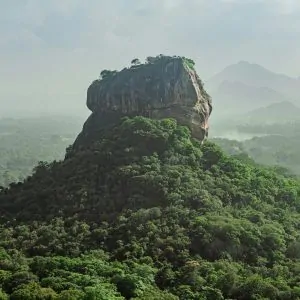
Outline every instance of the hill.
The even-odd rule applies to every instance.
[[[291,136],[287,135],[271,135],[258,136],[241,141],[223,138],[213,138],[212,141],[221,147],[226,153],[234,155],[242,155],[246,154],[256,162],[263,165],[277,168],[286,169],[285,173],[300,175],[300,149],[299,134]]]
[[[6,186],[10,183],[22,180],[32,173],[32,169],[37,165],[38,161],[46,161],[50,162],[57,159],[63,159],[66,147],[73,142],[82,124],[82,119],[65,116],[55,116],[51,117],[24,118],[6,118],[0,119],[0,186]]]
[[[281,124],[285,122],[291,122],[300,121],[300,107],[299,107],[292,103],[287,101],[280,102],[274,103],[265,107],[261,107],[258,109],[253,110],[241,117],[246,122],[257,124],[268,124],[277,123]]]
[[[210,94],[214,100],[215,106],[214,114],[212,120],[212,125],[218,126],[218,123],[224,121],[229,122],[232,117],[236,117],[256,109],[279,102],[288,102],[299,103],[300,95],[300,82],[298,78],[294,78],[273,72],[257,64],[253,64],[245,61],[240,62],[229,66],[211,78],[206,83],[206,87]]]
[[[299,79],[290,77],[283,74],[279,74],[271,71],[257,64],[250,63],[246,61],[242,61],[229,66],[208,80],[208,85],[213,88],[218,86],[225,81],[236,82],[240,82],[251,86],[268,88],[275,91],[285,95],[292,99],[299,98],[300,92],[300,88]]]
[[[201,146],[199,141],[193,139],[188,128],[180,126],[173,119],[153,120],[142,117],[124,119],[110,130],[104,131],[101,137],[83,150],[68,149],[66,160],[49,164],[39,164],[33,176],[0,192],[1,228],[0,255],[2,299],[6,293],[13,299],[175,299],[252,299],[255,294],[256,299],[296,299],[300,297],[299,279],[299,231],[300,221],[299,182],[258,166],[227,156],[215,145],[207,141]]]
[[[235,114],[236,115],[244,114],[255,109],[259,109],[263,106],[265,106],[284,101],[288,102],[289,98],[283,94],[280,93],[272,89],[264,87],[257,87],[253,86],[237,81],[233,82],[225,80],[214,90],[210,93],[216,105],[216,110],[215,108],[214,115],[216,112],[216,119],[225,115],[223,114],[231,115]]]

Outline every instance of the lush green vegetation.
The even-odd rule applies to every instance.
[[[193,300],[206,299],[300,299],[300,185],[297,180],[278,174],[275,170],[265,169],[243,159],[227,156],[217,145],[206,141],[202,146],[191,137],[188,129],[177,125],[174,120],[155,121],[140,117],[127,118],[118,126],[106,133],[96,142],[76,151],[68,150],[67,158],[62,162],[40,163],[33,176],[27,178],[24,183],[14,184],[0,193],[1,228],[0,233],[0,299],[99,299],[103,300],[124,299],[175,299]]]
[[[190,69],[194,69],[195,67],[195,63],[192,59],[183,57],[183,59],[185,63]]]
[[[131,64],[131,68],[136,68],[141,67],[147,64],[154,64],[158,62],[169,60],[176,58],[180,58],[180,56],[169,56],[161,54],[160,54],[156,56],[149,56],[146,58],[144,63],[142,62],[137,58],[132,59]],[[119,71],[115,70],[109,70],[105,69],[100,72],[99,80],[94,81],[96,82],[100,80],[110,79],[111,78],[119,73]],[[191,69],[195,69],[195,63],[192,59],[184,57],[181,57],[185,65]],[[122,70],[127,70],[127,68],[126,68]]]
[[[48,118],[8,119],[0,119],[0,186],[6,186],[10,183],[22,180],[32,173],[32,169],[37,165],[38,161],[51,161],[60,159],[64,157],[65,150],[68,145],[73,142],[76,135],[81,126],[81,118],[62,117]]]
[[[279,166],[288,169],[291,174],[300,175],[300,142],[299,135],[267,135],[260,137],[255,137],[242,141],[231,140],[222,138],[216,138],[212,140],[220,146],[226,153],[234,155],[240,155],[245,153],[256,162],[263,165],[272,166]]]

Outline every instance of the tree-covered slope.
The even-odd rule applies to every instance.
[[[12,182],[16,182],[22,180],[32,173],[32,170],[39,161],[51,161],[63,158],[66,147],[75,139],[77,133],[80,129],[82,122],[82,118],[74,118],[67,116],[56,116],[52,117],[37,117],[18,119],[9,118],[5,119],[0,119],[0,186],[7,186]]]
[[[281,168],[282,170],[286,168],[286,173],[295,174],[295,176],[300,176],[300,142],[299,135],[290,136],[276,135],[265,135],[267,136],[255,137],[242,141],[231,140],[223,138],[213,138],[212,141],[221,147],[226,153],[234,155],[245,156],[245,153],[257,163],[267,166]]]
[[[73,152],[70,147],[64,161],[38,165],[34,175],[0,193],[1,228],[0,235],[0,281],[2,292],[0,299],[33,299],[185,299],[300,299],[300,214],[299,181],[225,155],[215,144],[206,141],[202,146],[192,138],[188,129],[177,125],[174,120],[168,119],[157,121],[141,117],[125,119],[113,129],[103,133],[97,142]]]

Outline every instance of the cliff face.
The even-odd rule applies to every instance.
[[[194,69],[187,59],[179,57],[160,57],[146,64],[137,65],[119,72],[113,72],[106,75],[103,79],[94,81],[87,90],[87,106],[92,112],[91,116],[89,117],[75,143],[75,147],[95,139],[103,127],[115,122],[123,116],[134,116],[139,115],[157,119],[172,117],[176,119],[179,124],[186,125],[191,129],[193,136],[202,141],[207,135],[208,129],[208,119],[212,110],[211,99],[204,89],[201,81]]]

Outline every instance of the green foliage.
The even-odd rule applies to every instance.
[[[0,300],[8,300],[9,299],[7,294],[5,293],[0,289]]]
[[[33,168],[37,165],[39,161],[45,161],[50,162],[54,160],[58,160],[63,158],[66,147],[73,142],[76,136],[77,132],[81,127],[81,120],[68,117],[47,118],[18,119],[4,119],[0,120],[0,191],[2,186],[6,187],[13,182],[23,181],[28,176],[32,174]]]
[[[161,56],[155,56],[157,57],[148,56],[146,59],[146,63],[148,64],[152,64],[157,62],[163,57]]]
[[[105,79],[110,78],[118,73],[116,70],[110,70],[104,69],[106,70],[102,70],[100,73],[100,79]]]
[[[137,66],[135,65],[140,65],[141,63],[141,61],[137,58],[136,58],[132,60],[131,63],[131,64]]]
[[[180,299],[176,296],[172,294],[165,291],[162,291],[151,287],[142,293],[142,295],[135,298],[131,298],[134,300],[178,300]]]
[[[82,291],[74,289],[69,289],[71,290],[65,290],[60,293],[57,298],[57,300],[79,300],[84,299],[85,295],[86,294]]]
[[[111,284],[107,283],[102,283],[91,287],[87,287],[85,290],[85,295],[84,300],[120,300],[125,299],[117,291],[116,287]]]
[[[53,300],[57,299],[57,295],[52,289],[48,288],[42,288],[38,283],[34,282],[31,282],[27,284],[22,284],[16,288],[13,292],[10,297],[11,300]]]
[[[184,62],[190,69],[194,70],[195,66],[195,62],[191,59],[190,58],[182,57],[184,61]]]
[[[250,163],[255,161],[256,163],[271,167],[278,172],[281,172],[282,174],[291,176],[293,174],[300,175],[300,149],[299,134],[295,135],[290,132],[288,135],[278,136],[280,135],[272,135],[260,137],[256,137],[243,141],[237,142],[239,141],[217,138],[212,140],[223,148],[226,153],[234,155]]]
[[[163,299],[167,300],[184,299],[266,299],[289,300],[299,299],[300,265],[299,255],[300,227],[300,185],[297,180],[270,168],[263,168],[241,157],[229,157],[214,143],[206,142],[202,145],[192,138],[188,129],[177,124],[175,120],[169,119],[157,121],[141,117],[123,119],[119,125],[103,133],[99,139],[82,149],[72,152],[64,161],[38,164],[33,176],[20,183],[0,192],[0,208],[2,215],[0,227],[0,288],[13,299]]]

